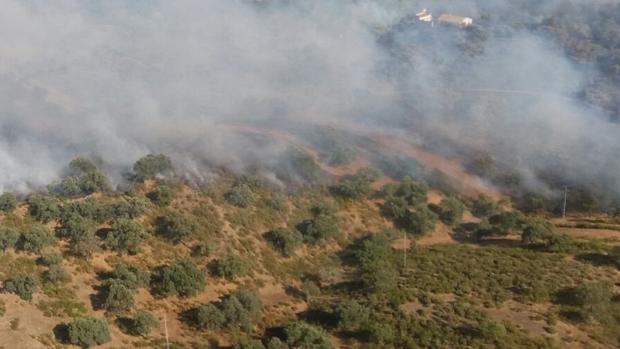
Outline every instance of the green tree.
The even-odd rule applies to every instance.
[[[226,320],[223,313],[216,305],[212,304],[207,304],[197,307],[193,313],[192,320],[194,325],[199,328],[204,329],[208,329],[212,330],[219,329],[223,326]]]
[[[614,296],[613,285],[608,282],[594,282],[590,283],[585,283],[569,291],[566,298],[565,302],[575,307],[578,315],[583,321],[604,320],[609,317],[617,307],[613,307],[612,300]]]
[[[45,281],[50,282],[55,284],[67,282],[71,280],[70,274],[59,264],[54,264],[49,266],[47,270],[43,273],[43,277]]]
[[[289,349],[289,347],[286,343],[281,341],[280,339],[276,337],[271,337],[267,345],[267,349]]]
[[[428,233],[432,231],[435,227],[438,218],[436,214],[429,209],[425,204],[421,206],[417,207],[415,211],[410,211],[403,217],[402,222],[402,227],[408,232],[417,235],[423,235]]]
[[[491,320],[485,320],[480,322],[478,329],[480,336],[485,339],[495,341],[506,335],[507,331],[503,324],[499,322]]]
[[[225,319],[224,326],[231,328],[236,327],[240,327],[246,331],[250,331],[252,327],[253,322],[260,318],[262,307],[262,303],[254,291],[242,289],[224,298],[218,305]]]
[[[293,348],[308,349],[334,349],[325,331],[322,329],[301,321],[293,321],[285,326],[284,331],[287,344]]]
[[[102,319],[90,317],[78,317],[68,324],[67,331],[68,341],[72,344],[87,348],[92,346],[101,345],[111,341],[111,338],[107,323]]]
[[[387,240],[383,235],[371,235],[362,241],[358,249],[355,249],[354,256],[360,269],[360,279],[369,291],[380,292],[387,292],[393,290],[397,285],[397,275],[394,264],[392,260],[391,246]]]
[[[207,257],[211,255],[215,250],[216,247],[213,244],[209,243],[198,243],[192,247],[192,255],[196,257]]]
[[[336,307],[334,313],[338,322],[338,328],[345,331],[355,331],[365,326],[369,318],[370,313],[369,309],[360,304],[354,300],[348,299],[339,303]]]
[[[266,349],[265,347],[260,340],[244,337],[243,337],[235,343],[232,347],[232,349]]]
[[[406,199],[402,197],[390,195],[386,198],[384,202],[381,206],[381,211],[383,215],[389,218],[397,220],[404,218],[409,211],[408,203]]]
[[[370,185],[379,177],[379,173],[375,170],[371,168],[365,168],[360,170],[354,175],[343,177],[337,185],[331,188],[333,193],[336,195],[346,199],[358,199],[366,197],[370,194],[371,190]]]
[[[89,194],[106,189],[108,181],[106,177],[92,160],[82,157],[78,157],[70,162],[68,166],[68,174],[63,180],[60,186],[60,191],[67,196],[73,196],[81,194]]]
[[[410,206],[415,206],[421,204],[427,203],[427,196],[428,188],[426,184],[418,182],[407,176],[394,188],[393,195],[404,198]]]
[[[134,304],[133,291],[121,282],[114,280],[107,283],[104,295],[103,308],[111,312],[121,312],[126,311],[132,308]]]
[[[497,210],[497,204],[490,198],[484,195],[480,195],[477,200],[474,201],[471,209],[473,214],[477,217],[482,218],[486,218],[494,214]]]
[[[86,257],[90,257],[93,253],[99,249],[96,233],[97,227],[95,222],[76,214],[66,217],[58,230],[58,234],[60,237],[68,239],[69,245],[69,251],[76,256]]]
[[[298,226],[299,229],[303,236],[305,241],[312,244],[316,244],[323,240],[334,237],[339,234],[338,219],[334,208],[328,205],[317,205],[312,210],[313,218],[305,221]]]
[[[48,266],[57,265],[61,263],[63,261],[64,257],[60,254],[52,253],[53,254],[49,254],[43,255],[37,259],[37,263],[44,266]]]
[[[205,289],[205,276],[203,271],[199,270],[197,266],[190,260],[177,260],[161,269],[160,278],[160,291],[165,295],[177,295],[183,297],[187,297],[195,295]]]
[[[249,185],[243,183],[241,184],[236,184],[225,194],[225,198],[228,203],[235,206],[245,208],[250,206],[254,203],[255,199],[255,195],[252,189]]]
[[[125,252],[131,254],[137,254],[140,250],[140,245],[143,240],[144,233],[140,224],[130,219],[125,218],[121,218],[114,221],[111,231],[108,234],[105,239],[104,244],[107,248],[119,252]]]
[[[60,215],[60,202],[55,198],[51,196],[40,194],[32,194],[27,198],[27,202],[30,215],[40,222],[46,223],[52,220],[57,219]]]
[[[25,229],[22,233],[17,243],[18,249],[29,252],[38,253],[44,248],[52,244],[55,240],[53,235],[49,229],[45,226],[41,225],[34,225]]]
[[[141,197],[129,196],[123,199],[113,203],[111,207],[111,211],[113,212],[113,217],[120,218],[134,219],[144,214],[147,210],[149,206],[149,201]]]
[[[114,266],[114,268],[110,274],[110,278],[116,281],[121,283],[128,288],[134,290],[139,288],[148,287],[150,279],[150,275],[148,271],[137,266],[131,265],[124,263],[119,263]]]
[[[265,238],[276,250],[280,252],[283,256],[288,257],[292,255],[297,247],[303,242],[303,236],[296,230],[291,230],[284,228],[277,228],[265,234]]]
[[[17,229],[8,227],[0,227],[0,249],[4,252],[10,248],[15,248],[16,245],[20,237],[20,233]]]
[[[522,234],[522,243],[527,246],[545,244],[553,234],[552,225],[551,223],[543,219],[539,218],[533,218],[528,220]]]
[[[381,345],[381,347],[389,347],[394,343],[396,336],[394,327],[387,323],[374,321],[370,322],[366,329],[367,334],[369,342],[376,344]]]
[[[215,261],[212,266],[213,275],[225,278],[229,280],[233,280],[240,276],[244,276],[249,270],[249,266],[247,262],[243,259],[236,255],[228,255]]]
[[[178,211],[170,211],[165,215],[157,218],[155,224],[157,233],[169,240],[176,243],[181,241],[196,231],[196,224],[186,215]]]
[[[155,316],[151,313],[144,310],[139,310],[134,316],[131,322],[130,329],[132,334],[141,336],[146,337],[153,329],[159,325],[159,323]]]
[[[154,179],[162,177],[172,177],[174,174],[174,168],[170,159],[166,155],[160,154],[149,154],[136,161],[136,162],[133,166],[134,175],[133,176],[135,180],[141,182],[148,179]]]
[[[175,196],[175,190],[172,186],[165,184],[160,184],[153,190],[146,195],[152,202],[161,207],[167,206],[171,204]]]
[[[0,195],[0,211],[7,213],[13,212],[17,206],[17,200],[14,194],[13,194],[9,192],[4,192],[4,193]]]
[[[19,274],[7,280],[4,284],[4,289],[8,292],[18,295],[21,299],[30,301],[34,292],[36,292],[38,285],[37,279],[34,276],[26,274]]]
[[[458,198],[451,196],[443,199],[439,206],[439,219],[447,225],[452,226],[458,225],[462,221],[462,217],[465,209],[465,205]]]
[[[505,211],[494,215],[489,218],[489,223],[495,227],[500,235],[504,236],[509,234],[515,231],[520,228],[525,219],[521,213],[517,211]]]

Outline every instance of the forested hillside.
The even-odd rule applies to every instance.
[[[177,177],[172,161],[164,155],[149,155],[135,162],[131,176],[133,184],[124,191],[112,190],[106,176],[93,161],[80,157],[69,163],[64,180],[50,185],[48,192],[33,193],[19,200],[9,192],[1,195],[2,299],[3,347],[63,347],[71,344],[86,347],[231,348],[472,348],[612,348],[617,346],[620,323],[617,285],[620,280],[620,227],[617,216],[583,217],[575,213],[566,221],[520,213],[508,199],[452,190],[448,178],[440,188],[405,174],[388,177],[369,167],[337,177],[324,172],[324,179],[292,190],[277,187],[257,174],[235,175],[221,171],[218,179],[204,186],[192,186]]]

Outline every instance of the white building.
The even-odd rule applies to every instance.
[[[437,21],[441,24],[448,24],[463,27],[467,27],[473,24],[473,19],[469,17],[458,16],[454,15],[447,14],[443,14],[438,17]]]
[[[432,14],[426,9],[423,9],[423,10],[417,13],[416,12],[416,17],[417,17],[419,21],[428,22],[432,22],[433,18]]]

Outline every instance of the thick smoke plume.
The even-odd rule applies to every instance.
[[[100,157],[111,176],[117,176],[140,156],[158,151],[169,154],[191,178],[209,178],[208,165],[222,165],[242,170],[249,159],[272,163],[286,148],[272,143],[259,146],[245,135],[231,130],[226,125],[244,123],[273,127],[283,123],[301,125],[344,125],[352,123],[390,134],[398,134],[447,154],[465,156],[463,149],[488,151],[500,162],[515,165],[531,186],[541,186],[535,173],[552,162],[573,180],[587,182],[604,179],[610,190],[620,193],[617,126],[608,122],[599,112],[577,101],[575,97],[594,71],[575,66],[549,39],[527,28],[557,7],[560,2],[466,1],[429,2],[437,12],[446,11],[469,16],[478,21],[495,22],[493,36],[480,39],[474,32],[451,28],[421,28],[406,18],[428,4],[420,1],[251,1],[247,0],[117,1],[90,0],[38,1],[1,0],[0,21],[0,189],[25,191],[55,181],[68,161],[79,154]],[[508,17],[523,24],[522,30],[501,22]],[[538,16],[524,15],[519,5],[538,11]]]

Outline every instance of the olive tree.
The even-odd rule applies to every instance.
[[[165,238],[173,242],[178,243],[190,235],[196,230],[196,223],[186,215],[178,211],[171,211],[166,214],[157,218],[155,222],[156,232]]]
[[[166,266],[161,269],[159,277],[159,290],[165,295],[177,295],[183,297],[192,296],[204,290],[205,286],[205,277],[204,272],[199,269],[192,261],[186,259],[184,260],[177,260]]]
[[[55,240],[55,239],[51,231],[46,226],[40,225],[34,225],[27,228],[22,232],[20,237],[17,242],[17,248],[23,251],[38,253],[42,251],[46,247],[52,244]]]
[[[19,274],[7,280],[4,284],[4,289],[8,292],[13,293],[17,295],[21,298],[25,300],[31,300],[34,292],[36,292],[38,283],[37,279],[33,276],[28,274]]]
[[[142,336],[147,336],[153,329],[159,325],[157,318],[151,313],[145,310],[141,310],[136,313],[131,321],[130,327],[129,329],[132,334]]]
[[[101,345],[111,341],[111,337],[107,323],[102,319],[90,317],[78,317],[68,324],[67,329],[67,334],[69,343],[87,348],[92,346]]]
[[[292,255],[297,247],[303,242],[303,236],[296,230],[291,230],[284,228],[277,228],[265,234],[265,239],[279,252],[284,256],[288,257]]]
[[[121,282],[115,280],[111,280],[107,285],[104,292],[103,308],[111,312],[121,312],[126,311],[133,307],[134,304],[133,291]]]
[[[148,179],[153,179],[161,177],[170,177],[174,175],[174,167],[170,158],[163,154],[148,154],[135,162],[133,166],[133,178],[137,181],[141,182]]]
[[[325,349],[333,349],[333,347],[326,332],[320,328],[301,321],[294,321],[284,326],[284,331],[286,338],[286,343],[293,348],[302,348]]]
[[[4,252],[10,248],[15,248],[16,245],[20,237],[20,233],[16,228],[4,227],[0,227],[0,249]]]
[[[7,213],[14,211],[17,206],[17,200],[14,194],[13,194],[9,192],[6,192],[0,195],[0,211]]]
[[[224,257],[216,260],[215,260],[211,266],[211,269],[214,275],[220,277],[225,278],[229,280],[233,280],[238,277],[247,274],[249,267],[248,263],[243,259],[236,255],[228,255]]]
[[[140,245],[143,239],[144,233],[140,224],[130,219],[125,218],[121,218],[114,221],[111,231],[107,235],[104,241],[106,248],[119,252],[125,252],[131,254],[137,254],[140,250]]]

